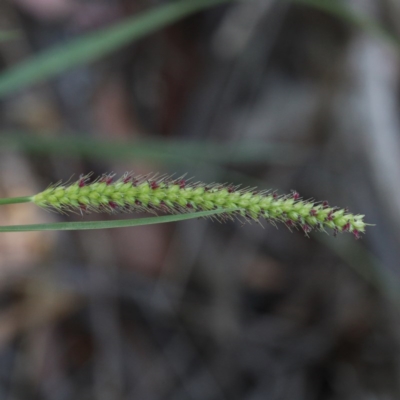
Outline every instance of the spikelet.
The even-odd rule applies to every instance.
[[[357,240],[364,231],[367,224],[362,220],[364,216],[351,214],[347,210],[329,206],[327,202],[316,202],[301,199],[297,192],[293,192],[289,195],[280,196],[269,191],[256,191],[252,189],[222,184],[189,183],[182,178],[175,179],[171,177],[153,175],[137,176],[127,173],[114,182],[112,174],[104,175],[90,183],[90,175],[81,176],[79,180],[71,184],[57,184],[32,197],[32,201],[40,207],[53,209],[60,212],[106,212],[111,213],[118,212],[131,212],[144,211],[148,212],[185,213],[189,212],[213,210],[221,208],[233,211],[217,215],[217,219],[224,220],[242,216],[247,221],[264,219],[272,223],[282,222],[289,228],[300,228],[307,234],[314,229],[325,232],[325,228],[332,228],[335,236],[339,232],[352,232]]]

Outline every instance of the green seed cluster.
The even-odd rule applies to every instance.
[[[307,234],[313,229],[322,230],[329,228],[334,229],[334,234],[345,231],[352,232],[357,239],[365,231],[366,223],[362,220],[364,216],[351,214],[347,210],[329,206],[326,202],[319,203],[301,199],[296,192],[282,197],[268,191],[256,192],[252,189],[240,189],[236,187],[218,184],[206,185],[202,183],[187,183],[182,179],[178,179],[150,177],[136,177],[130,174],[126,174],[114,183],[111,175],[106,175],[93,182],[89,182],[89,176],[81,177],[77,182],[67,185],[60,184],[50,187],[44,191],[32,197],[32,201],[40,207],[51,208],[61,212],[113,212],[120,211],[124,212],[141,211],[179,213],[220,209],[229,209],[233,211],[219,215],[220,220],[234,216],[252,220],[266,219],[270,222],[282,222],[289,227],[300,228]]]

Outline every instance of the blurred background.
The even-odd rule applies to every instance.
[[[400,227],[400,61],[398,44],[400,7],[396,0],[314,1],[254,0],[250,1],[168,0],[2,0],[0,4],[0,197],[32,195],[46,188],[48,183],[77,178],[82,173],[160,172],[186,176],[206,182],[223,182],[274,189],[283,194],[296,189],[302,197],[323,200],[366,216],[367,223],[377,224],[358,242],[350,235],[312,234],[310,238],[281,226],[189,220],[180,223],[111,230],[62,232],[0,233],[0,399],[102,400],[135,399],[146,400],[400,399],[399,307]],[[1,206],[0,225],[83,220],[80,215],[62,216],[40,210],[31,204]],[[123,41],[110,33],[124,24],[132,28]],[[114,219],[119,216],[89,215],[84,220]]]

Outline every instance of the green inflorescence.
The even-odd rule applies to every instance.
[[[141,211],[179,213],[220,209],[228,209],[232,210],[217,217],[223,219],[234,217],[243,217],[247,220],[256,220],[265,219],[270,222],[283,222],[288,227],[301,228],[306,234],[313,229],[324,231],[326,227],[333,229],[335,234],[339,232],[352,232],[357,239],[365,230],[366,224],[363,220],[364,216],[351,214],[347,210],[329,206],[326,202],[314,202],[301,199],[296,192],[283,196],[279,196],[269,191],[262,191],[258,192],[253,189],[243,189],[223,184],[188,183],[182,179],[173,179],[169,177],[146,176],[136,177],[131,174],[126,174],[114,182],[112,175],[105,175],[94,181],[89,183],[89,176],[81,177],[77,182],[67,185],[57,184],[32,197],[32,202],[41,207],[54,209],[60,212],[113,212],[120,211],[124,212]]]

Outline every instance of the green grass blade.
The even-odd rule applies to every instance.
[[[228,209],[218,209],[220,210],[205,211],[185,214],[161,216],[146,218],[141,218],[121,220],[101,221],[69,222],[24,225],[0,226],[0,232],[19,232],[42,231],[88,230],[97,229],[121,228],[147,225],[182,221],[197,218],[208,217],[226,212],[231,212],[235,210]]]
[[[68,136],[56,137],[29,135],[22,135],[15,133],[2,133],[0,137],[0,149],[13,149],[41,155],[46,154],[87,158],[92,159],[125,160],[132,160],[143,159],[175,164],[190,164],[194,162],[204,162],[219,165],[229,163],[269,163],[292,166],[301,163],[312,154],[313,148],[309,146],[305,146],[289,144],[276,144],[257,142],[240,142],[223,144],[201,141],[203,142],[160,140],[153,140],[129,142],[101,141],[81,135],[73,137]]]
[[[100,58],[128,44],[181,19],[209,7],[231,1],[232,0],[179,0],[142,13],[126,20],[114,26],[95,32],[86,35],[46,51],[6,71],[0,75],[0,98],[32,84],[45,80],[71,68]]]

